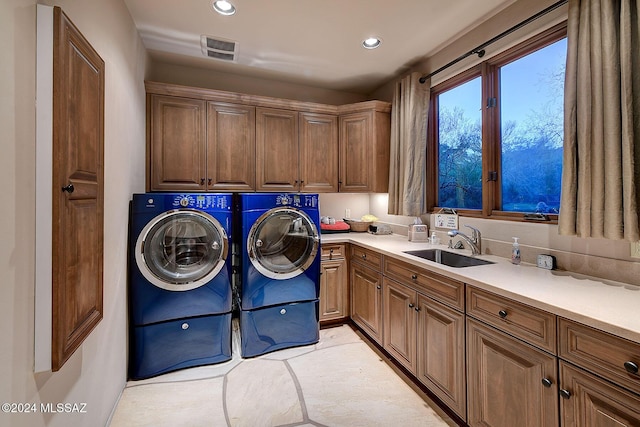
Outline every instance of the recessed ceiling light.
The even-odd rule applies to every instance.
[[[212,0],[212,6],[215,11],[223,15],[228,16],[235,14],[236,10],[235,6],[230,2],[226,0]]]
[[[380,38],[376,37],[369,37],[362,42],[363,47],[367,49],[374,49],[380,46],[380,45],[382,41]]]

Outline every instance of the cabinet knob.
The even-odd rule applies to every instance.
[[[362,259],[365,260],[366,260],[366,254],[362,254]]]
[[[570,399],[571,395],[571,394],[568,390],[562,389],[561,388],[559,392],[561,397],[565,399]]]
[[[415,281],[415,279],[416,281],[418,277],[417,274],[412,274],[411,279]]]
[[[378,284],[376,288],[378,289],[381,289],[381,286],[379,285]]]
[[[632,361],[626,361],[628,362],[624,362],[624,367],[627,372],[633,374],[638,374],[639,370],[638,364]]]
[[[504,310],[500,310],[498,313],[499,316],[503,319],[505,319],[507,316],[507,312]]]
[[[201,186],[204,185],[205,181],[205,178],[201,178],[200,183]]]
[[[547,378],[543,378],[541,381],[543,386],[547,388],[549,388],[551,387],[553,383],[552,380],[551,380]]]
[[[212,183],[212,178],[208,178],[208,185],[210,186]]]
[[[420,312],[421,310],[419,306],[416,306],[415,309],[416,312]]]
[[[415,307],[413,303],[409,303],[409,308],[414,308]]]
[[[71,183],[64,187],[62,187],[62,191],[64,192],[68,192],[69,194],[73,193],[75,189],[73,184]]]

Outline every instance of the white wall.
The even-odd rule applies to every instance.
[[[58,373],[33,374],[34,329],[35,149],[36,0],[3,0],[0,4],[0,49],[3,53],[0,63],[0,127],[1,131],[0,180],[3,184],[3,202],[0,206],[0,272],[0,402],[45,403],[86,403],[86,414],[50,414],[36,413],[15,415],[0,412],[0,426],[100,426],[105,424],[125,383],[127,353],[126,304],[126,263],[128,203],[132,193],[144,190],[145,116],[144,80],[147,60],[146,54],[123,0],[46,1],[40,3],[60,6],[104,59],[106,67],[105,92],[105,176],[104,319]]]

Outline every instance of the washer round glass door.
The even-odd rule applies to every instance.
[[[258,218],[249,231],[247,243],[247,249],[249,258],[254,267],[261,273],[270,278],[283,280],[296,276],[304,272],[314,260],[317,255],[319,243],[319,237],[317,228],[311,219],[303,212],[293,208],[276,208],[268,211]]]
[[[154,285],[170,291],[188,291],[204,285],[213,279],[224,266],[228,251],[228,238],[225,230],[215,218],[205,212],[188,209],[179,209],[166,212],[156,217],[145,226],[137,239],[135,256],[138,267],[145,278]]]

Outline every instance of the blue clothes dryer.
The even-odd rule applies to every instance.
[[[248,193],[239,195],[236,202],[237,220],[240,224],[239,243],[239,298],[242,357],[249,357],[288,347],[310,344],[318,341],[318,306],[320,267],[320,247],[318,194],[309,194]]]
[[[232,269],[230,243],[233,199],[231,194],[196,194],[149,193],[134,194],[130,208],[129,284],[130,342],[130,377],[134,379],[146,378],[182,368],[225,361],[231,359],[231,319],[232,301],[231,278]]]

